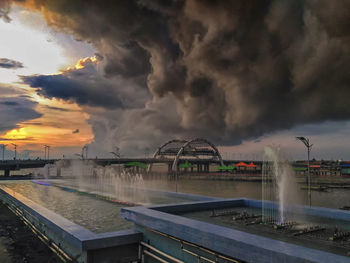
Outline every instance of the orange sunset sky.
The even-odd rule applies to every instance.
[[[67,153],[79,151],[81,147],[93,140],[91,128],[87,122],[89,115],[80,108],[76,103],[55,99],[49,99],[37,94],[34,89],[20,82],[18,75],[35,74],[64,74],[67,70],[84,68],[84,61],[88,60],[93,63],[97,63],[93,56],[94,52],[93,48],[88,44],[76,41],[70,36],[58,33],[48,27],[42,13],[18,7],[14,7],[11,12],[11,24],[0,20],[0,35],[5,36],[0,42],[1,57],[8,57],[23,62],[24,67],[17,70],[0,69],[0,81],[3,87],[9,86],[14,90],[14,94],[0,94],[1,98],[10,98],[19,94],[27,97],[36,104],[35,111],[41,114],[41,117],[16,123],[14,128],[0,134],[0,143],[6,144],[8,149],[14,148],[10,145],[14,143],[18,145],[18,151],[28,149],[35,151],[35,155],[42,156],[44,145],[61,148],[60,153],[65,154],[64,146],[68,147]],[[86,56],[87,55],[91,55],[91,59]],[[25,49],[23,43],[26,43]]]

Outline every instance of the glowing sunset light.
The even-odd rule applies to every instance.
[[[15,129],[10,131],[5,134],[3,138],[7,139],[11,143],[17,140],[20,140],[27,139],[28,133],[27,128],[18,128],[20,129]],[[30,139],[28,139],[28,140],[32,140]]]
[[[96,55],[92,57],[90,57],[84,58],[79,60],[73,68],[69,67],[66,71],[72,70],[76,70],[83,69],[87,63],[93,63],[98,62],[99,59],[98,59]]]

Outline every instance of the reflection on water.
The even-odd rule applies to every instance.
[[[54,212],[61,215],[69,220],[90,230],[97,233],[120,230],[129,228],[132,224],[120,218],[120,210],[122,206],[99,200],[91,197],[62,190],[56,187],[39,185],[31,182],[23,182],[19,183],[15,182],[6,183],[5,186],[12,189],[38,204],[41,205]]]
[[[57,187],[53,185],[58,183],[63,184],[67,187],[77,187],[75,180],[49,180],[50,184],[40,184],[29,181],[4,181],[0,183],[0,188],[2,185],[11,189],[38,204],[62,216],[71,221],[96,233],[100,233],[128,229],[133,225],[120,217],[120,209],[127,205],[123,203],[110,202],[93,197],[96,194],[101,195],[106,194],[112,197],[115,190],[115,185],[104,185],[101,189],[101,184],[97,184],[93,181],[89,181],[85,184],[80,184],[80,191],[83,187],[85,192],[72,191],[72,188]],[[171,197],[154,193],[149,195],[146,191],[148,204],[160,204],[186,202],[191,200],[179,197]],[[137,203],[144,200],[145,193],[141,194],[137,194],[134,192],[146,192],[136,188],[132,189],[128,188],[123,190],[123,197],[138,197],[133,202]],[[88,196],[85,191],[92,193]],[[122,201],[130,201],[129,198],[126,200],[117,200]],[[98,191],[104,189],[103,193]],[[113,198],[121,196],[118,195]]]

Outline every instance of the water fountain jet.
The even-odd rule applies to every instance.
[[[297,185],[294,174],[287,160],[283,156],[279,147],[271,146],[265,148],[262,179],[262,221],[266,223],[284,224],[286,222],[292,219],[293,214],[293,210],[296,204],[299,203]]]

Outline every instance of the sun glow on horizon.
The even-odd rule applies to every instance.
[[[42,148],[42,145],[48,144],[53,147],[61,147],[65,145],[80,147],[86,144],[91,142],[93,138],[89,131],[81,130],[77,135],[73,133],[70,127],[65,128],[61,127],[56,127],[44,125],[38,125],[35,123],[28,123],[21,127],[10,130],[1,137],[0,143],[10,144],[14,143],[20,146],[25,146],[30,143],[31,147],[31,150],[37,150]]]

